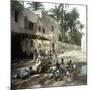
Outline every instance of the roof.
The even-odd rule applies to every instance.
[[[23,5],[22,5],[17,1],[11,1],[11,9],[13,9],[17,11],[18,12],[22,11],[24,9]]]
[[[49,23],[50,24],[54,24],[55,25],[59,23],[53,18],[46,13],[44,12],[42,12],[42,19],[45,18],[43,19],[48,19]]]
[[[26,16],[27,16],[29,21],[34,22],[32,23],[37,23],[39,18],[39,16],[35,14],[31,11],[25,8],[23,12],[25,17]]]

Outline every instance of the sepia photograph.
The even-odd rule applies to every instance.
[[[42,88],[59,87],[74,86],[87,85],[87,5],[81,4],[76,4],[62,3],[56,2],[58,3],[50,2],[39,2],[19,0],[11,0],[11,6],[10,4],[11,11],[10,15],[11,23],[11,70],[11,90],[22,89]]]

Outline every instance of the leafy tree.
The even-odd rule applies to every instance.
[[[70,28],[70,32],[69,33],[71,41],[70,39],[70,41],[72,44],[81,45],[81,41],[82,33],[78,30],[81,29],[85,26],[82,24],[81,23],[78,19],[79,18],[79,14],[76,8],[73,8],[68,14],[68,18],[66,18],[68,28]]]
[[[81,41],[82,33],[80,32],[76,29],[74,29],[74,32],[70,32],[69,34],[71,38],[70,41],[70,43],[75,44],[80,46],[81,45]]]
[[[81,45],[81,41],[82,35],[81,31],[78,30],[82,30],[84,26],[78,19],[79,19],[79,14],[76,8],[74,8],[70,11],[64,11],[63,18],[60,25],[61,27],[61,36],[60,37],[62,38],[61,41],[66,42],[73,43],[71,44]],[[68,37],[67,35],[68,32]]]

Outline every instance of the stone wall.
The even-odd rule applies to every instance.
[[[58,51],[56,52],[61,53],[65,52],[64,51],[77,50],[81,50],[81,48],[82,47],[71,44],[60,42],[58,42]]]

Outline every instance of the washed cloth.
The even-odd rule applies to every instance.
[[[21,79],[22,79],[30,75],[30,72],[29,67],[23,67],[25,68],[21,68],[19,73],[18,74]]]

